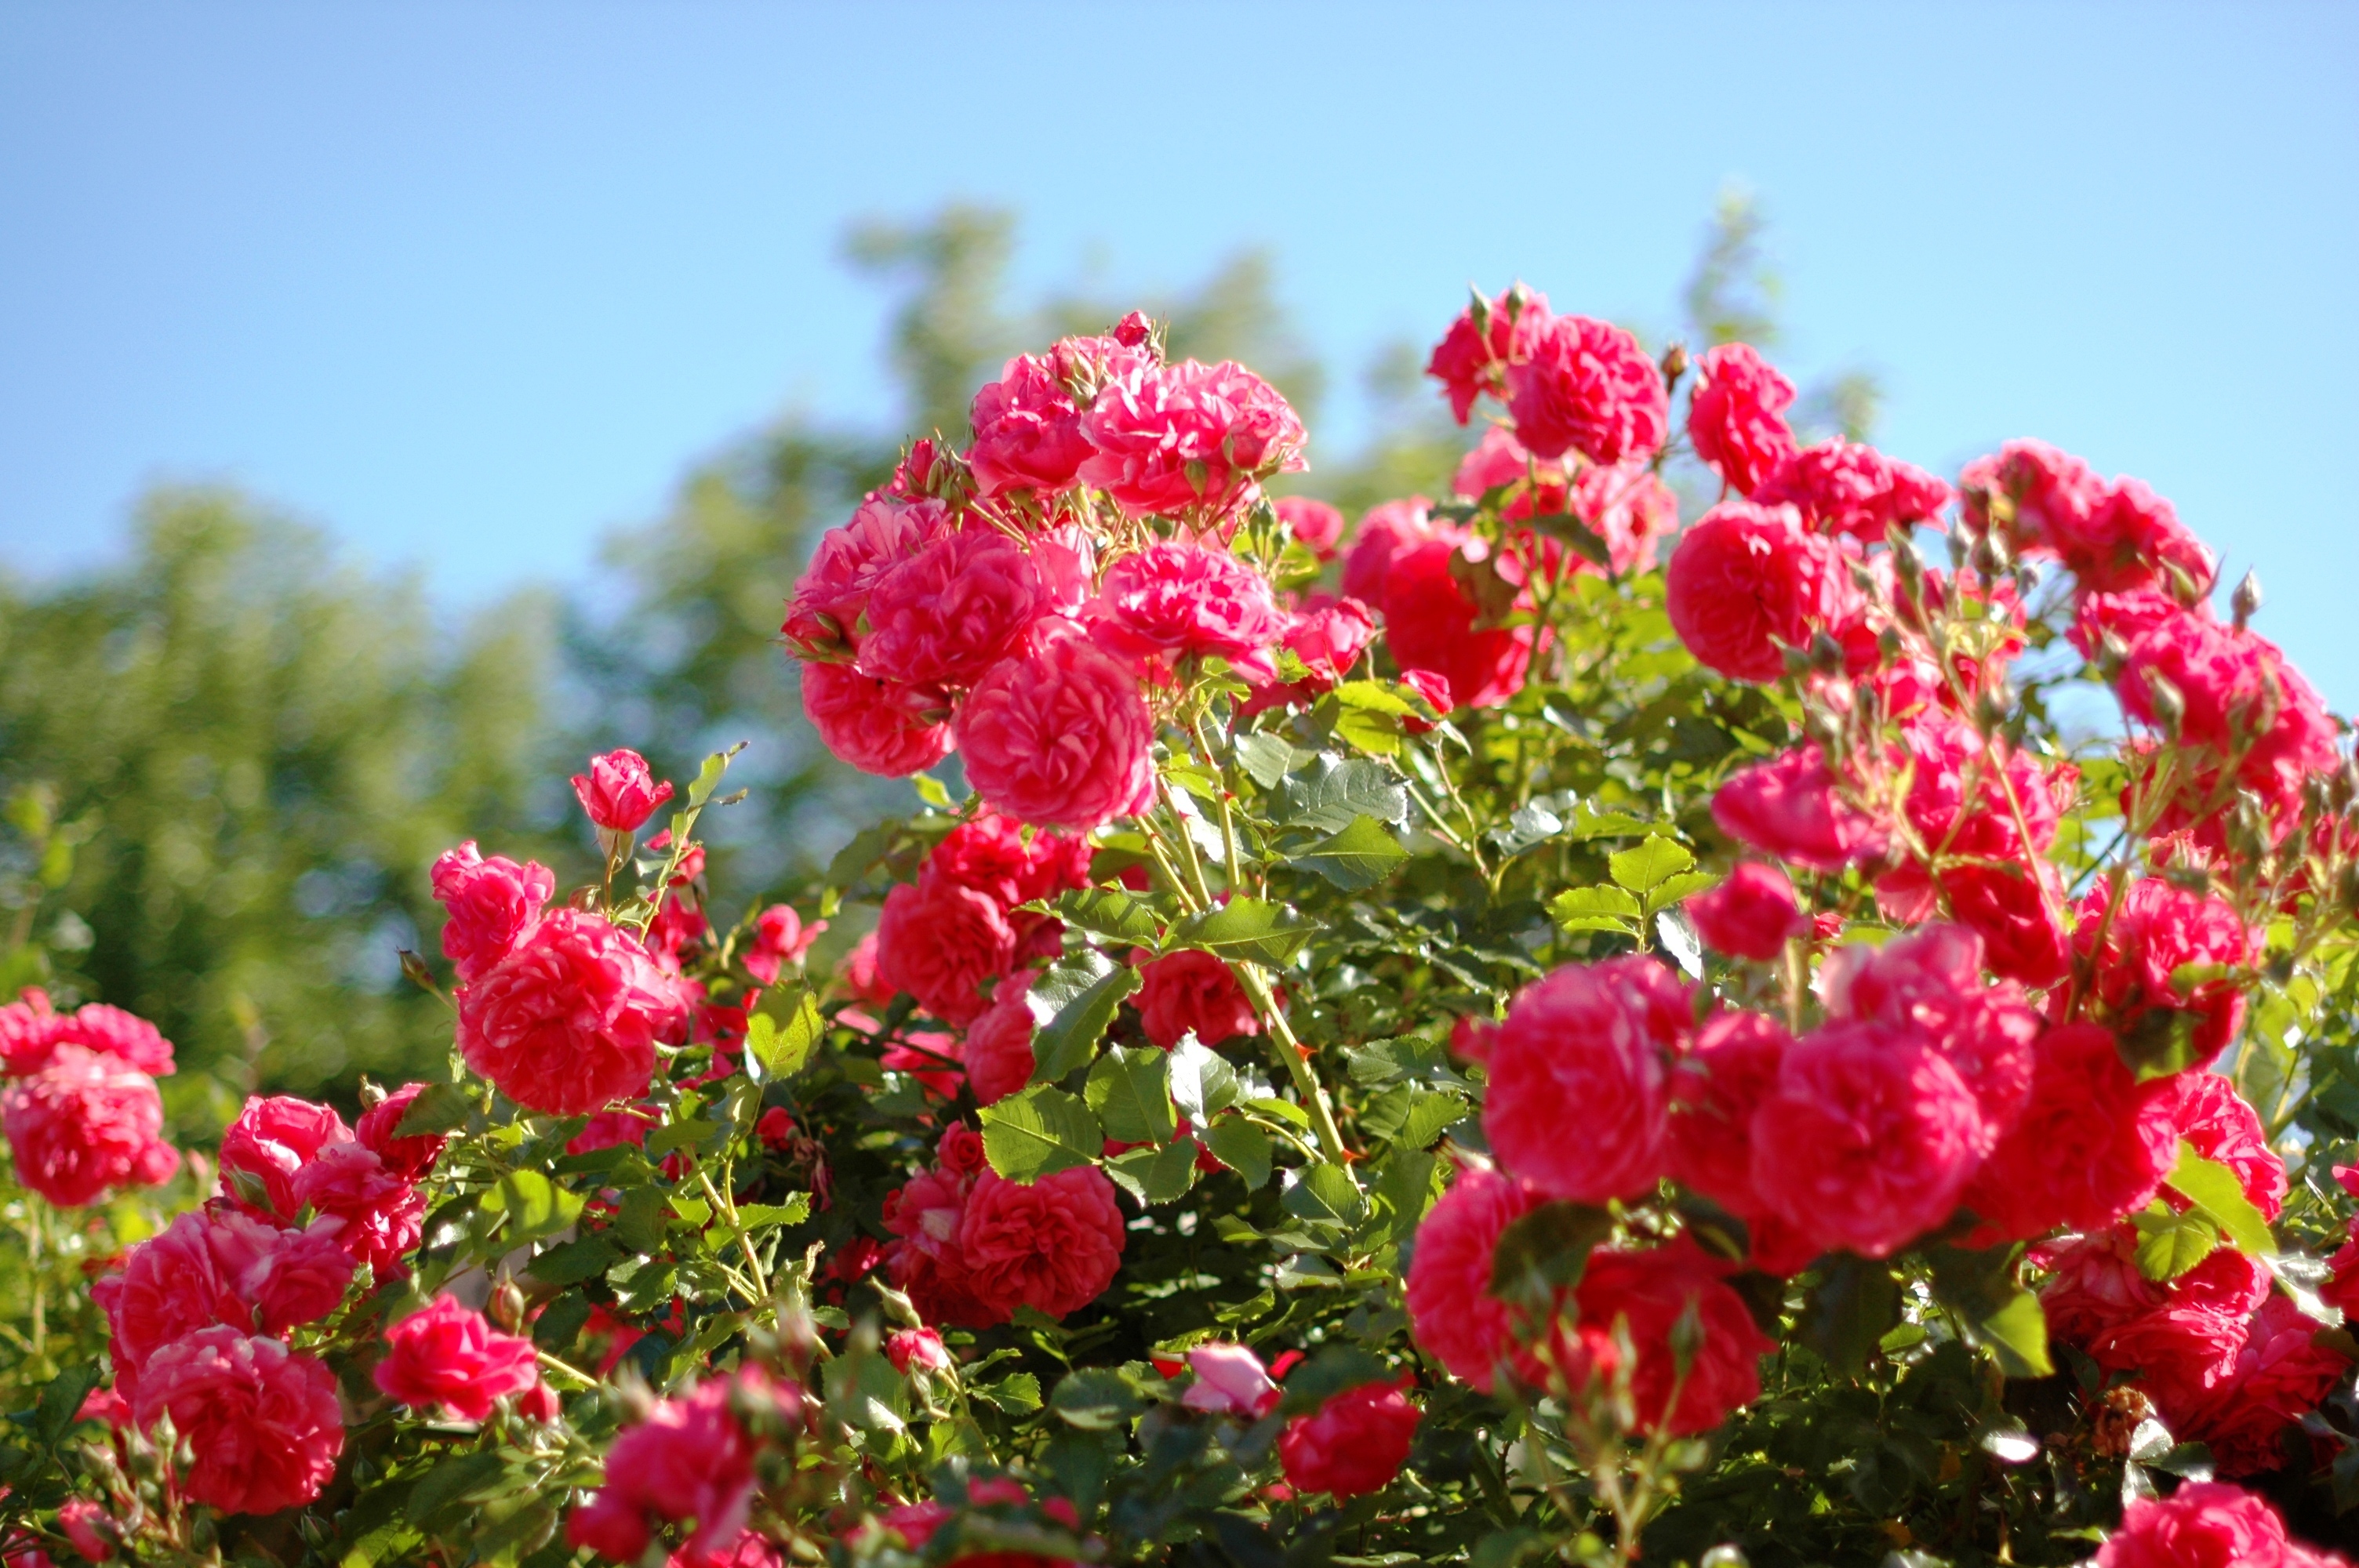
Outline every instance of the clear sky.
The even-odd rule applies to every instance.
[[[880,297],[835,261],[847,220],[921,214],[952,195],[1017,208],[1028,288],[1094,276],[1112,292],[1189,284],[1240,246],[1272,249],[1284,297],[1344,384],[1382,341],[1434,336],[1474,281],[1526,277],[1562,308],[1666,326],[1715,192],[1734,178],[1759,193],[1787,284],[1785,362],[1800,375],[1869,366],[1890,391],[1881,444],[1941,471],[2013,435],[2038,435],[2151,483],[2270,594],[2263,621],[2342,708],[2359,706],[2359,512],[2348,471],[2359,453],[2359,5],[839,5],[38,4],[0,8],[0,552],[18,573],[71,571],[119,549],[129,500],[154,478],[232,478],[332,527],[368,560],[419,564],[446,602],[473,603],[523,579],[579,580],[605,530],[650,517],[688,462],[792,404],[849,421],[887,421]],[[1332,450],[1359,427],[1346,395],[1324,429]]]

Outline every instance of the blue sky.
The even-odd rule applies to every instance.
[[[119,550],[130,498],[154,478],[231,478],[332,528],[366,560],[419,565],[447,603],[472,604],[525,579],[580,580],[605,532],[651,516],[688,462],[788,406],[877,424],[895,413],[878,360],[884,301],[835,261],[847,220],[920,214],[950,196],[1008,203],[1024,217],[1023,286],[1094,277],[1111,293],[1189,284],[1241,246],[1271,248],[1286,300],[1338,375],[1324,438],[1347,447],[1359,425],[1346,383],[1381,342],[1435,335],[1473,280],[1527,278],[1560,307],[1665,327],[1716,191],[1736,178],[1759,193],[1787,285],[1785,362],[1801,377],[1857,364],[1889,390],[1882,445],[1942,471],[2013,435],[2038,435],[2153,484],[2270,595],[2263,621],[2342,708],[2359,705],[2358,512],[2347,470],[2359,450],[2359,5],[140,5],[95,2],[0,9],[0,552],[17,573],[70,572]]]

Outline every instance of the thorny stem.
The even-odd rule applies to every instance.
[[[713,1183],[700,1161],[695,1169],[700,1185],[727,1222],[752,1274],[756,1306],[768,1306],[771,1302],[771,1289],[757,1250],[733,1201]]]
[[[1241,962],[1234,966],[1241,983],[1269,1032],[1274,1053],[1285,1065],[1313,1120],[1313,1128],[1327,1160],[1340,1165],[1345,1162],[1344,1145],[1328,1099],[1287,1019],[1277,1007],[1273,991],[1257,965]]]

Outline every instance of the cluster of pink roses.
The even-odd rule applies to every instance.
[[[179,1168],[179,1154],[162,1136],[163,1107],[154,1078],[174,1071],[172,1046],[151,1023],[118,1009],[93,1003],[69,1013],[56,1012],[44,990],[28,988],[18,1000],[0,1007],[0,1117],[20,1183],[56,1206],[73,1208],[95,1203],[114,1187],[161,1184]]]
[[[606,1456],[603,1485],[592,1498],[567,1518],[566,1540],[619,1563],[639,1562],[659,1528],[687,1527],[690,1533],[667,1561],[682,1568],[772,1568],[782,1559],[766,1539],[746,1527],[761,1460],[766,1447],[792,1440],[807,1424],[806,1402],[799,1386],[749,1364],[732,1375],[709,1378],[682,1396],[657,1400],[642,1420],[619,1435]]]
[[[2289,1538],[2280,1517],[2266,1499],[2230,1485],[2204,1481],[2182,1486],[2168,1498],[2147,1498],[2132,1501],[2125,1508],[2122,1527],[2108,1539],[2094,1558],[2098,1568],[2349,1568],[2348,1560],[2338,1554],[2310,1548]]]
[[[1027,1306],[1060,1319],[1094,1301],[1114,1279],[1123,1255],[1126,1229],[1111,1179],[1095,1164],[1048,1174],[1028,1184],[1006,1180],[989,1167],[979,1134],[962,1123],[952,1123],[940,1138],[934,1166],[886,1196],[883,1219],[895,1238],[883,1253],[890,1276],[929,1323],[973,1328],[1007,1322],[1018,1306]]]

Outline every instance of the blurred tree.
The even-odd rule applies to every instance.
[[[521,597],[478,619],[455,641],[434,621],[415,581],[373,578],[337,563],[319,535],[228,492],[165,491],[142,504],[131,559],[119,568],[36,594],[0,583],[0,792],[12,794],[13,846],[50,859],[56,884],[16,896],[16,979],[34,979],[43,946],[58,957],[60,1001],[100,998],[152,1017],[179,1045],[182,1073],[166,1087],[186,1130],[198,1131],[247,1087],[348,1085],[357,1073],[414,1073],[449,1048],[448,1013],[402,979],[397,954],[437,928],[424,871],[435,854],[465,834],[498,840],[509,852],[553,852],[527,805],[549,770],[546,682],[551,616],[544,601]],[[60,865],[60,838],[80,840]]]

